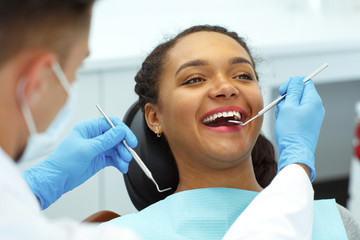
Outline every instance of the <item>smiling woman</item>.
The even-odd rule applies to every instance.
[[[164,144],[173,155],[178,170],[179,180],[175,193],[163,200],[155,203],[139,212],[113,220],[110,224],[131,227],[146,239],[221,239],[229,229],[232,224],[244,211],[264,187],[268,186],[276,174],[277,166],[272,145],[260,132],[263,120],[261,116],[244,127],[230,123],[227,120],[240,120],[245,122],[260,111],[264,107],[254,62],[246,43],[236,34],[221,27],[204,25],[189,28],[170,40],[156,47],[145,60],[135,78],[136,82],[135,90],[139,97],[139,103],[143,111],[147,126],[160,138],[158,144]],[[315,235],[320,228],[318,224],[329,224],[321,218],[322,214],[317,214],[314,227]],[[259,214],[275,209],[271,201],[265,201]],[[328,214],[338,214],[336,207],[325,208]],[[309,219],[303,224],[312,229],[312,211]],[[334,226],[335,233],[343,234],[344,232],[340,221],[340,229]],[[290,215],[297,211],[292,208]],[[274,218],[279,212],[275,211]],[[297,210],[302,206],[295,206]],[[297,199],[289,204],[293,204]]]
[[[259,134],[262,122],[262,118],[257,121],[250,127],[243,130],[241,126],[230,124],[225,120],[240,118],[244,121],[262,108],[262,99],[255,66],[246,43],[235,33],[218,26],[195,26],[184,31],[173,39],[158,46],[145,60],[135,79],[137,83],[135,89],[144,112],[150,129],[162,132],[176,160],[180,176],[178,191],[182,190],[182,184],[198,185],[197,181],[203,182],[204,187],[224,186],[248,189],[266,187],[276,174],[277,167],[272,145],[266,138]],[[232,174],[236,172],[236,178],[232,178],[233,183],[229,180],[227,171],[218,172],[218,168],[226,168]],[[197,178],[190,177],[191,184],[187,182],[189,172]],[[212,171],[217,172],[218,178],[212,178]],[[258,149],[250,158],[252,148]],[[239,186],[247,183],[249,186]],[[247,172],[244,176],[241,172]],[[205,181],[207,179],[213,183]]]
[[[200,31],[181,38],[167,54],[163,72],[159,76],[158,88],[159,98],[156,104],[148,103],[144,106],[146,119],[150,129],[162,131],[168,142],[177,164],[179,171],[179,183],[177,191],[210,187],[227,187],[260,191],[261,189],[256,180],[252,165],[251,151],[260,132],[262,118],[246,128],[238,125],[228,124],[224,116],[235,111],[244,121],[262,108],[262,97],[250,56],[246,50],[235,40],[226,35],[213,32]],[[213,116],[213,121],[205,123],[205,118]]]

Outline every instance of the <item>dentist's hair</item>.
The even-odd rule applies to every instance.
[[[206,31],[220,33],[230,37],[236,41],[247,51],[251,58],[256,76],[258,80],[258,76],[255,69],[255,65],[249,49],[243,38],[241,38],[236,32],[231,32],[224,28],[219,26],[201,25],[188,28],[173,38],[159,45],[150,53],[142,64],[142,66],[135,77],[136,82],[135,91],[139,97],[139,103],[143,111],[146,103],[158,104],[159,80],[167,60],[167,54],[176,44],[180,39],[192,33]],[[252,158],[255,175],[258,182],[262,187],[266,187],[272,180],[275,176],[277,171],[277,162],[274,155],[274,149],[272,143],[261,134],[260,133],[252,151]],[[162,137],[162,141],[166,148],[170,149],[164,136]]]
[[[25,49],[35,48],[48,49],[53,50],[58,56],[61,63],[67,56],[69,48],[72,42],[77,40],[78,35],[88,31],[90,25],[91,11],[93,4],[95,0],[2,0],[0,4],[0,65],[2,65],[21,51]]]

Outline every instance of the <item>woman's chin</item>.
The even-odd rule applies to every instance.
[[[204,138],[204,143],[205,147],[209,149],[209,151],[214,150],[223,152],[225,154],[227,153],[240,154],[248,149],[248,146],[252,145],[249,138],[241,138],[239,137],[235,138],[223,137],[215,136],[217,137],[211,136],[213,137],[208,137]]]
[[[242,146],[238,144],[234,145],[233,143],[231,144],[221,143],[223,144],[216,144],[215,146],[211,146],[206,150],[207,154],[213,158],[213,159],[217,159],[220,162],[227,163],[231,163],[238,162],[245,158],[248,158],[251,153],[251,151],[246,146]]]

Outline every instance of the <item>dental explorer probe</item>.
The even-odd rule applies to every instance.
[[[244,124],[242,121],[232,120],[228,120],[228,122],[237,123],[242,126],[244,126],[248,124],[248,123],[261,116],[268,111],[273,107],[286,96],[286,92],[285,94],[279,97],[272,102],[260,111],[259,110],[258,114],[246,122]],[[306,77],[303,81],[304,83],[306,82],[315,76],[327,67],[329,66],[327,65],[329,64],[325,63],[323,65]]]
[[[154,183],[159,193],[160,192],[164,192],[169,190],[172,188],[168,188],[161,190],[160,190],[158,185],[154,178],[153,178],[152,174],[141,159],[137,154],[127,143],[124,138],[124,140],[122,142],[131,154],[140,167],[148,178]],[[108,117],[98,104],[96,104],[96,106],[101,113],[105,118],[107,121],[111,126],[113,128],[115,127],[111,120]]]

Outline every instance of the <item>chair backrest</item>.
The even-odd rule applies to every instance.
[[[82,222],[93,223],[103,223],[111,220],[115,218],[120,217],[120,215],[114,212],[105,210],[101,210],[101,211],[95,213],[83,220]]]
[[[135,161],[130,161],[128,173],[124,175],[125,184],[130,197],[135,207],[140,210],[158,201],[163,199],[174,192],[176,190],[178,183],[178,171],[173,157],[171,153],[164,145],[165,140],[156,136],[148,127],[141,108],[137,102],[135,102],[126,113],[123,121],[134,133],[138,139],[138,146],[134,149],[152,173],[155,179],[159,185],[160,189],[171,187],[171,190],[161,193],[158,192],[154,184],[143,172],[139,166]]]

